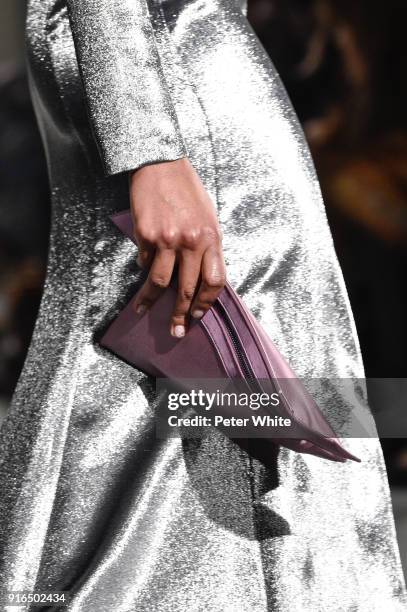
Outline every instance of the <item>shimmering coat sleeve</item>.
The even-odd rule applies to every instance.
[[[67,0],[70,23],[80,69],[90,121],[106,174],[114,174],[133,169],[152,162],[173,160],[187,155],[175,112],[162,68],[146,0]]]

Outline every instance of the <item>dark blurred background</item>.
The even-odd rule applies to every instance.
[[[407,134],[407,40],[405,35],[407,4],[401,0],[277,0],[249,0],[249,19],[280,73],[305,130],[316,165],[338,254],[351,300],[368,377],[407,377]],[[23,48],[24,0],[2,0],[0,11],[0,404],[6,409],[23,363],[39,304],[46,263],[49,205],[45,160],[30,103],[24,67]],[[407,531],[407,448],[406,439],[382,440],[389,473],[399,535]]]

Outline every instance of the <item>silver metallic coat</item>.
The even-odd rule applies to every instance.
[[[253,33],[237,0],[139,0],[30,0],[27,25],[28,57],[33,99],[46,150],[53,201],[52,229],[47,282],[31,348],[10,411],[1,431],[0,478],[1,589],[71,592],[70,612],[237,612],[402,611],[406,602],[383,459],[377,439],[346,439],[345,445],[364,460],[361,464],[337,464],[283,450],[266,465],[212,429],[202,440],[156,439],[154,428],[153,381],[98,347],[100,332],[133,293],[140,279],[132,244],[116,232],[107,215],[128,207],[127,170],[147,163],[189,156],[218,207],[230,280],[300,376],[363,377],[363,369],[345,287],[335,255],[316,176],[303,134],[276,71]],[[333,425],[345,436],[351,426],[349,399],[339,397],[322,405]]]

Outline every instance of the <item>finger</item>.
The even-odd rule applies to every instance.
[[[226,271],[222,249],[212,246],[207,249],[203,255],[202,264],[201,283],[199,289],[191,307],[191,313],[192,317],[199,319],[209,310],[223,289],[226,281]]]
[[[178,292],[171,322],[171,334],[175,337],[180,338],[184,336],[186,331],[188,315],[190,308],[198,284],[201,269],[202,257],[201,253],[188,250],[181,252],[179,259],[178,280]]]
[[[148,270],[152,264],[156,253],[155,247],[150,243],[138,237],[137,236],[138,252],[136,260],[138,266],[145,270]]]
[[[175,251],[168,249],[163,249],[157,251],[151,266],[147,279],[135,297],[134,304],[137,314],[143,314],[158,298],[165,289],[169,286],[174,268],[175,258]]]

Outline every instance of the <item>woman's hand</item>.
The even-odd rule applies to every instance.
[[[199,177],[187,158],[145,166],[130,174],[130,198],[135,237],[139,248],[138,261],[140,266],[149,270],[148,278],[138,293],[135,302],[136,310],[140,315],[151,306],[165,288],[169,285],[175,264],[178,263],[178,294],[170,325],[170,334],[179,338],[184,336],[187,328],[189,315],[199,319],[210,308],[224,286],[226,277],[219,224],[214,206]]]

